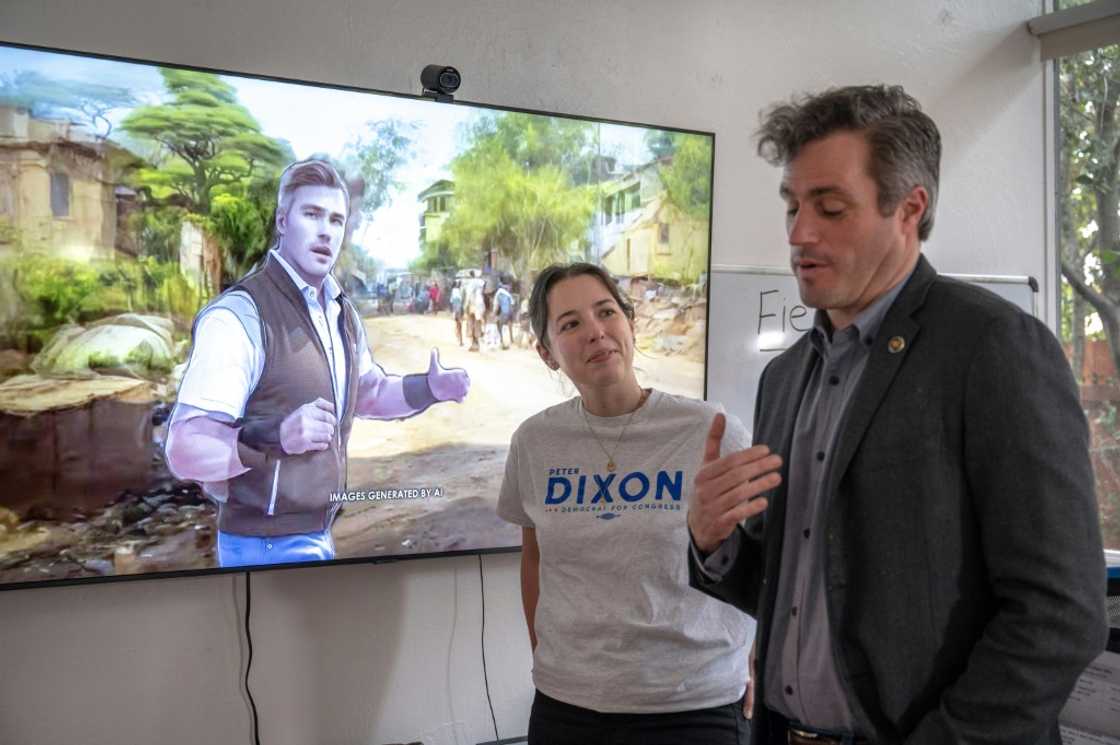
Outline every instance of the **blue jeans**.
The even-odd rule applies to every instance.
[[[217,531],[217,558],[220,567],[239,567],[330,560],[335,557],[335,549],[329,528],[320,532],[274,536],[251,536]]]

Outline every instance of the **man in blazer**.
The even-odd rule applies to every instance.
[[[870,86],[831,90],[770,109],[759,132],[759,153],[784,169],[780,192],[786,206],[791,262],[804,303],[816,309],[814,328],[766,367],[755,406],[755,448],[719,459],[720,421],[715,422],[690,509],[690,576],[692,585],[757,617],[754,743],[1059,744],[1057,716],[1078,675],[1105,644],[1104,565],[1085,420],[1071,373],[1057,340],[1041,322],[985,290],[939,276],[919,250],[933,226],[941,141],[935,124],[900,87]],[[751,496],[774,485],[767,511],[737,526]]]

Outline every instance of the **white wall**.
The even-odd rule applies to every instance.
[[[942,271],[1034,275],[1044,281],[1044,308],[1053,304],[1054,282],[1045,254],[1044,79],[1035,44],[1023,22],[1041,12],[1040,0],[852,2],[593,0],[450,2],[439,0],[241,0],[237,3],[214,0],[4,0],[0,5],[0,36],[3,40],[396,91],[418,92],[418,71],[427,63],[454,64],[465,76],[460,96],[467,100],[716,131],[714,264],[785,264],[785,248],[776,172],[754,156],[749,136],[761,107],[795,91],[856,82],[899,82],[919,98],[942,128],[945,149],[938,223],[927,252]],[[254,574],[254,685],[267,744],[380,743],[417,740],[425,733],[459,720],[471,743],[493,739],[482,684],[477,560],[470,557]],[[231,577],[206,577],[0,593],[0,743],[250,743],[247,708],[239,692],[239,610]],[[530,696],[529,657],[518,600],[517,555],[486,557],[487,657],[501,736],[525,733]]]

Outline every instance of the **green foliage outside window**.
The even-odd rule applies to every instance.
[[[1115,411],[1120,400],[1120,383],[1114,370],[1120,369],[1120,46],[1109,46],[1059,60],[1059,165],[1057,170],[1059,199],[1059,256],[1063,281],[1060,295],[1062,339],[1067,345],[1075,375],[1082,384],[1082,399],[1092,430],[1092,451],[1104,542],[1107,548],[1120,549],[1120,432]],[[1096,340],[1106,343],[1111,366],[1086,369],[1087,348]]]

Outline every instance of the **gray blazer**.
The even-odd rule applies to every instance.
[[[910,280],[888,312],[843,422],[826,494],[826,590],[836,661],[852,712],[873,742],[936,745],[955,743],[1060,744],[1056,717],[1080,672],[1103,648],[1106,640],[1104,559],[1088,447],[1088,430],[1073,377],[1057,340],[1041,322],[985,290],[939,276],[923,256]],[[755,615],[759,622],[754,743],[784,743],[784,720],[763,705],[765,659],[778,580],[786,497],[784,484],[771,494],[769,509],[746,525],[739,557],[720,583],[707,582],[690,558],[691,585]],[[788,463],[792,432],[814,354],[806,335],[767,366],[760,382],[755,414],[755,443],[766,443]],[[905,348],[892,354],[887,340],[904,338]]]

